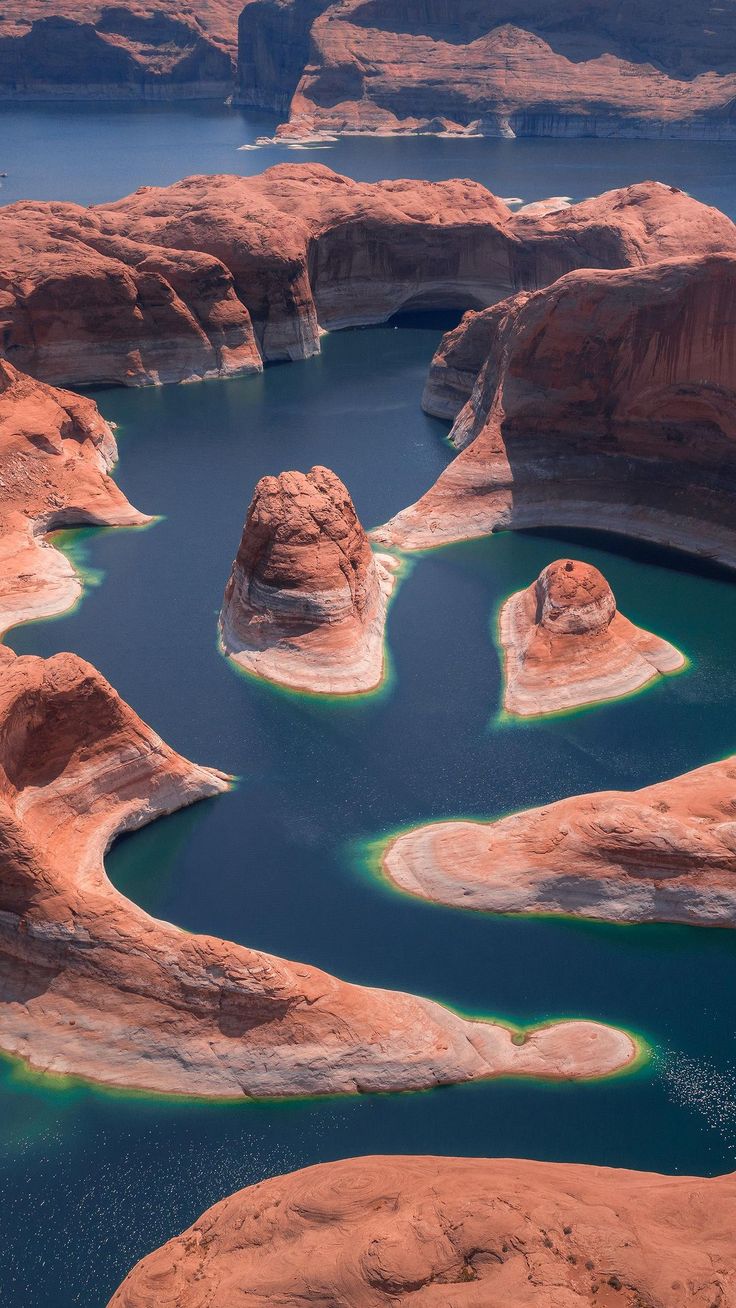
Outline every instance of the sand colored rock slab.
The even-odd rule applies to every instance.
[[[422,498],[373,534],[377,543],[412,550],[512,527],[592,526],[670,545],[733,565],[736,561],[734,522],[736,411],[736,260],[731,253],[673,259],[619,271],[590,270],[570,273],[537,294],[520,293],[499,307],[487,362],[452,432],[461,452]]]
[[[0,1048],[42,1071],[84,1076],[101,1083],[179,1094],[234,1098],[421,1088],[501,1074],[570,1078],[614,1073],[637,1059],[637,1043],[626,1033],[593,1021],[558,1022],[536,1030],[516,1044],[511,1030],[494,1023],[466,1020],[433,1002],[393,992],[348,985],[316,970],[210,937],[193,935],[150,917],[116,891],[106,877],[102,858],[115,836],[198,799],[226,791],[229,780],[213,770],[195,766],[172,751],[145,725],[92,667],[70,653],[45,660],[0,650]]]
[[[675,922],[706,926],[736,927],[736,759],[730,758],[635,792],[607,791],[572,797],[491,822],[451,821],[420,826],[389,841],[382,855],[384,872],[398,887],[424,898],[471,909],[499,912],[557,913],[620,922]]]
[[[528,1161],[387,1156],[332,1162],[262,1182],[232,1195],[208,1210],[189,1229],[140,1261],[113,1296],[108,1308],[230,1308],[246,1303],[256,1308],[300,1308],[304,1305],[338,1305],[342,1308],[408,1308],[491,1308],[497,1304],[543,1308],[641,1308],[726,1308],[736,1300],[736,1262],[732,1234],[736,1208],[736,1179],[677,1177],[580,1165]]]
[[[617,610],[615,598],[603,575],[594,566],[564,558],[547,566],[534,584],[510,597],[501,608],[498,621],[499,641],[503,652],[505,681],[503,706],[508,713],[525,716],[561,711],[618,697],[642,688],[656,677],[683,668],[685,658],[672,644],[634,625]]]
[[[331,694],[349,694],[376,690],[385,675],[384,634],[388,600],[393,588],[398,561],[389,555],[374,555],[345,485],[329,469],[315,467],[307,474],[292,472],[261,479],[256,488],[226,591],[220,618],[220,646],[241,669],[297,690]]]
[[[519,136],[589,136],[734,138],[733,108],[736,85],[736,9],[732,0],[706,11],[679,1],[648,0],[622,5],[614,0],[570,0],[552,10],[538,0],[510,0],[501,8],[475,0],[295,0],[248,0],[240,21],[238,96],[241,102],[288,112],[288,122],[279,131],[287,139],[305,139],[317,133]]]
[[[24,202],[0,210],[0,316],[5,356],[18,367],[54,384],[114,383],[135,386],[247,374],[261,369],[264,361],[307,358],[320,352],[320,331],[381,322],[405,309],[482,309],[523,288],[537,290],[574,268],[636,266],[679,254],[736,248],[736,227],[725,216],[668,187],[649,182],[546,216],[517,215],[484,188],[473,181],[357,183],[317,165],[281,165],[255,177],[193,177],[165,188],[146,187],[115,203],[90,207]]]
[[[140,525],[150,520],[132,507],[108,474],[118,456],[113,432],[91,400],[46,385],[18,372],[13,366],[0,359],[0,634],[21,621],[53,615],[71,606],[81,593],[81,582],[67,558],[46,539],[47,532],[66,525],[97,524],[120,526]]]

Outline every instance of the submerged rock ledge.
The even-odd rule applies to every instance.
[[[520,1160],[385,1156],[331,1162],[261,1182],[228,1197],[205,1212],[189,1229],[141,1260],[110,1300],[109,1308],[228,1308],[240,1302],[263,1308],[337,1304],[342,1308],[421,1308],[488,1308],[495,1304],[527,1308],[584,1308],[588,1305],[665,1305],[669,1308],[702,1308],[731,1303],[736,1295],[736,1259],[732,1240],[736,1177],[692,1178],[580,1165]]]
[[[499,1075],[571,1078],[611,1074],[632,1065],[640,1051],[627,1033],[594,1021],[561,1021],[530,1032],[520,1042],[500,1023],[466,1020],[438,1004],[409,995],[345,984],[315,969],[206,936],[192,935],[149,916],[112,888],[102,858],[115,836],[228,787],[225,775],[190,763],[163,744],[89,664],[69,653],[48,658],[18,657],[0,646],[0,845],[3,873],[0,883],[0,1048],[42,1071],[79,1075],[102,1083],[177,1094],[224,1097],[301,1095],[423,1088]]]

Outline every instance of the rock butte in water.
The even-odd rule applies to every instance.
[[[425,1088],[504,1074],[570,1078],[614,1073],[637,1058],[637,1045],[626,1033],[593,1021],[558,1022],[529,1033],[520,1044],[498,1023],[465,1020],[438,1004],[409,995],[345,984],[315,969],[206,936],[193,935],[156,920],[118,893],[106,877],[102,857],[116,835],[197,800],[227,790],[228,778],[210,769],[197,767],[169,749],[89,664],[69,653],[50,658],[18,657],[0,646],[0,1046],[41,1071],[79,1075],[112,1085],[199,1096],[277,1096]]]
[[[0,359],[0,635],[18,622],[53,615],[71,606],[81,593],[81,583],[68,559],[43,538],[53,528],[76,524],[139,525],[150,520],[133,508],[108,474],[118,455],[111,427],[103,420],[95,404],[87,398],[50,387],[18,372],[13,366]]]
[[[383,870],[394,883],[414,895],[459,907],[496,912],[558,913],[619,922],[671,922],[724,927],[736,926],[736,758],[730,758],[635,792],[607,791],[569,798],[494,821],[450,821],[420,826],[393,839],[383,853]]]
[[[338,1305],[342,1308],[385,1308],[417,1304],[417,1308],[485,1308],[524,1305],[535,1308],[644,1308],[726,1308],[736,1296],[736,1258],[733,1239],[736,1177],[691,1178],[579,1165],[520,1160],[385,1156],[331,1162],[264,1181],[230,1196],[205,1212],[189,1229],[140,1261],[113,1296],[108,1308],[231,1308],[243,1302],[258,1308],[294,1308],[298,1305]]]
[[[614,594],[600,571],[589,564],[564,558],[548,565],[532,585],[508,598],[499,613],[498,632],[504,659],[505,684],[503,706],[509,713],[524,716],[560,711],[613,698],[638,690],[660,674],[672,672],[684,666],[683,654],[666,641],[634,625],[617,610]]]
[[[236,56],[237,19],[242,0],[199,0],[195,10],[164,0],[107,4],[102,0],[29,0],[22,5],[12,0],[4,6],[0,28],[0,98],[13,99],[168,100],[226,96],[233,86]]]
[[[385,321],[398,311],[413,308],[483,308],[521,289],[545,286],[573,268],[637,266],[672,256],[736,248],[736,227],[724,215],[666,186],[647,182],[547,215],[516,214],[479,184],[470,181],[357,183],[317,165],[281,165],[254,177],[194,177],[165,188],[146,187],[115,203],[84,208],[66,203],[23,202],[0,209],[0,304],[4,355],[17,366],[52,383],[141,385],[244,374],[260,370],[264,361],[305,358],[320,352],[320,331]]]
[[[296,140],[319,133],[435,133],[452,135],[682,137],[733,139],[736,133],[732,106],[736,92],[736,4],[731,0],[702,9],[680,0],[649,0],[621,5],[620,0],[564,0],[552,9],[540,0],[507,0],[503,7],[479,0],[247,0],[239,24],[238,96],[241,103],[272,108],[290,116],[278,134]]]
[[[515,527],[580,526],[610,530],[674,546],[733,565],[736,561],[735,501],[736,379],[736,259],[732,252],[667,260],[640,269],[575,271],[535,294],[521,293],[498,306],[479,325],[471,318],[443,351],[450,362],[460,357],[463,330],[488,352],[471,396],[456,421],[450,437],[461,451],[426,495],[373,534],[377,542],[410,550]]]
[[[220,638],[223,651],[243,669],[294,689],[319,693],[348,694],[374,690],[384,675],[384,634],[387,606],[399,561],[391,556],[373,554],[346,487],[331,470],[315,466],[309,473],[287,472],[277,477],[264,477],[257,485],[226,591],[220,619]]]

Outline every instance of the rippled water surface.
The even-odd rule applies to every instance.
[[[215,650],[216,614],[253,486],[259,475],[325,462],[347,482],[366,526],[380,522],[425,490],[449,459],[444,426],[420,413],[420,388],[443,323],[425,321],[328,336],[320,359],[267,370],[262,378],[149,391],[102,390],[95,395],[105,415],[120,425],[119,481],[137,507],[165,516],[149,530],[67,533],[64,544],[90,581],[84,600],[71,615],[16,630],[10,643],[21,653],[73,649],[95,663],[137,711],[182,752],[240,775],[237,791],[162,821],[118,844],[107,861],[114,884],[153,913],[369,984],[410,989],[467,1010],[523,1022],[570,1014],[603,1018],[644,1034],[653,1048],[653,1061],[633,1077],[579,1086],[505,1081],[420,1094],[269,1105],[187,1103],[100,1091],[28,1076],[11,1063],[0,1063],[0,1298],[26,1308],[99,1308],[133,1262],[235,1187],[308,1163],[371,1151],[525,1156],[709,1174],[735,1166],[736,1095],[734,933],[669,927],[628,928],[464,914],[404,898],[373,877],[363,857],[365,842],[407,823],[463,814],[489,816],[594,788],[641,786],[734,750],[736,588],[728,576],[670,553],[588,533],[520,533],[452,547],[416,558],[391,607],[388,629],[392,676],[385,694],[345,704],[292,696],[235,675]],[[602,567],[626,616],[677,643],[692,661],[689,670],[623,702],[543,722],[499,725],[500,679],[492,623],[499,604],[554,558],[569,553]],[[26,193],[106,199],[135,185],[204,170],[253,169],[304,153],[234,151],[264,126],[232,111],[34,109],[1,111],[16,126],[4,138],[5,200]],[[729,208],[726,184],[733,147],[637,142],[500,142],[355,142],[315,156],[360,176],[469,173],[509,195],[583,194],[655,174]],[[66,170],[57,158],[62,139],[68,145]]]

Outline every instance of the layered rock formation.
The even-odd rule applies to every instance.
[[[500,1074],[568,1077],[607,1074],[626,1067],[638,1053],[629,1035],[595,1022],[559,1022],[516,1037],[499,1024],[465,1020],[437,1004],[411,996],[347,985],[311,968],[208,937],[192,935],[150,917],[111,887],[102,858],[115,836],[202,797],[226,790],[224,775],[195,766],[174,753],[133,712],[94,669],[75,656],[19,657],[0,647],[0,845],[3,874],[0,883],[0,1048],[41,1070],[82,1075],[100,1082],[174,1093],[236,1097],[418,1088]]]
[[[0,24],[0,99],[188,99],[200,97],[224,97],[231,92],[234,77],[239,0],[206,0],[194,11],[160,0],[107,5],[98,0],[31,0],[21,8],[16,2],[4,7]]]
[[[610,791],[577,796],[488,823],[463,821],[434,823],[411,830],[389,842],[383,854],[383,869],[392,881],[406,891],[439,902],[485,911],[556,913],[621,922],[675,922],[706,926],[736,927],[736,758],[730,758],[636,792]]]
[[[80,580],[66,557],[45,540],[46,533],[61,526],[87,524],[137,526],[150,520],[132,507],[108,474],[118,456],[113,432],[91,400],[47,386],[20,373],[8,363],[0,359],[0,634],[18,622],[59,613],[73,604],[81,592]]]
[[[736,1263],[732,1234],[736,1197],[736,1177],[689,1178],[578,1165],[526,1161],[388,1156],[332,1162],[268,1180],[236,1193],[205,1212],[188,1230],[142,1260],[113,1295],[108,1308],[228,1308],[242,1300],[260,1308],[326,1304],[349,1308],[387,1308],[391,1305],[443,1308],[488,1308],[492,1304],[552,1308],[610,1307],[703,1308],[730,1304],[736,1295]]]
[[[733,506],[735,490],[736,330],[732,311],[736,289],[736,259],[730,254],[681,258],[616,272],[595,270],[570,273],[536,295],[520,294],[498,307],[488,327],[492,336],[487,362],[451,433],[461,452],[425,496],[375,533],[380,542],[411,550],[515,526],[594,526],[668,544],[732,564],[736,561]]]
[[[294,689],[319,693],[348,694],[375,690],[384,676],[384,634],[387,605],[394,583],[395,557],[373,554],[346,487],[330,470],[316,466],[307,474],[288,472],[276,477],[263,477],[256,488],[226,590],[220,620],[220,640],[223,650],[240,668]]]
[[[299,137],[322,133],[431,133],[503,136],[679,136],[728,140],[736,137],[736,7],[733,0],[696,10],[682,0],[666,5],[662,1],[570,0],[552,9],[536,0],[510,0],[490,8],[483,0],[263,0],[248,0],[240,24],[239,97],[243,103],[265,105],[290,114],[282,134]]]
[[[194,177],[166,188],[145,188],[113,204],[88,207],[25,202],[0,209],[0,318],[2,353],[17,366],[55,384],[109,382],[136,385],[231,375],[261,369],[262,361],[303,358],[319,352],[320,330],[381,322],[405,308],[483,308],[520,289],[545,286],[573,268],[636,266],[676,255],[736,248],[736,228],[725,216],[668,187],[648,182],[551,215],[517,215],[477,183],[464,181],[356,183],[315,165],[282,165],[255,177]]]
[[[634,625],[618,611],[612,590],[598,568],[570,559],[550,563],[530,587],[511,596],[501,608],[498,624],[499,641],[503,652],[505,681],[503,705],[508,713],[525,716],[554,712],[615,698],[639,689],[658,676],[682,668],[685,657],[668,642]]]

